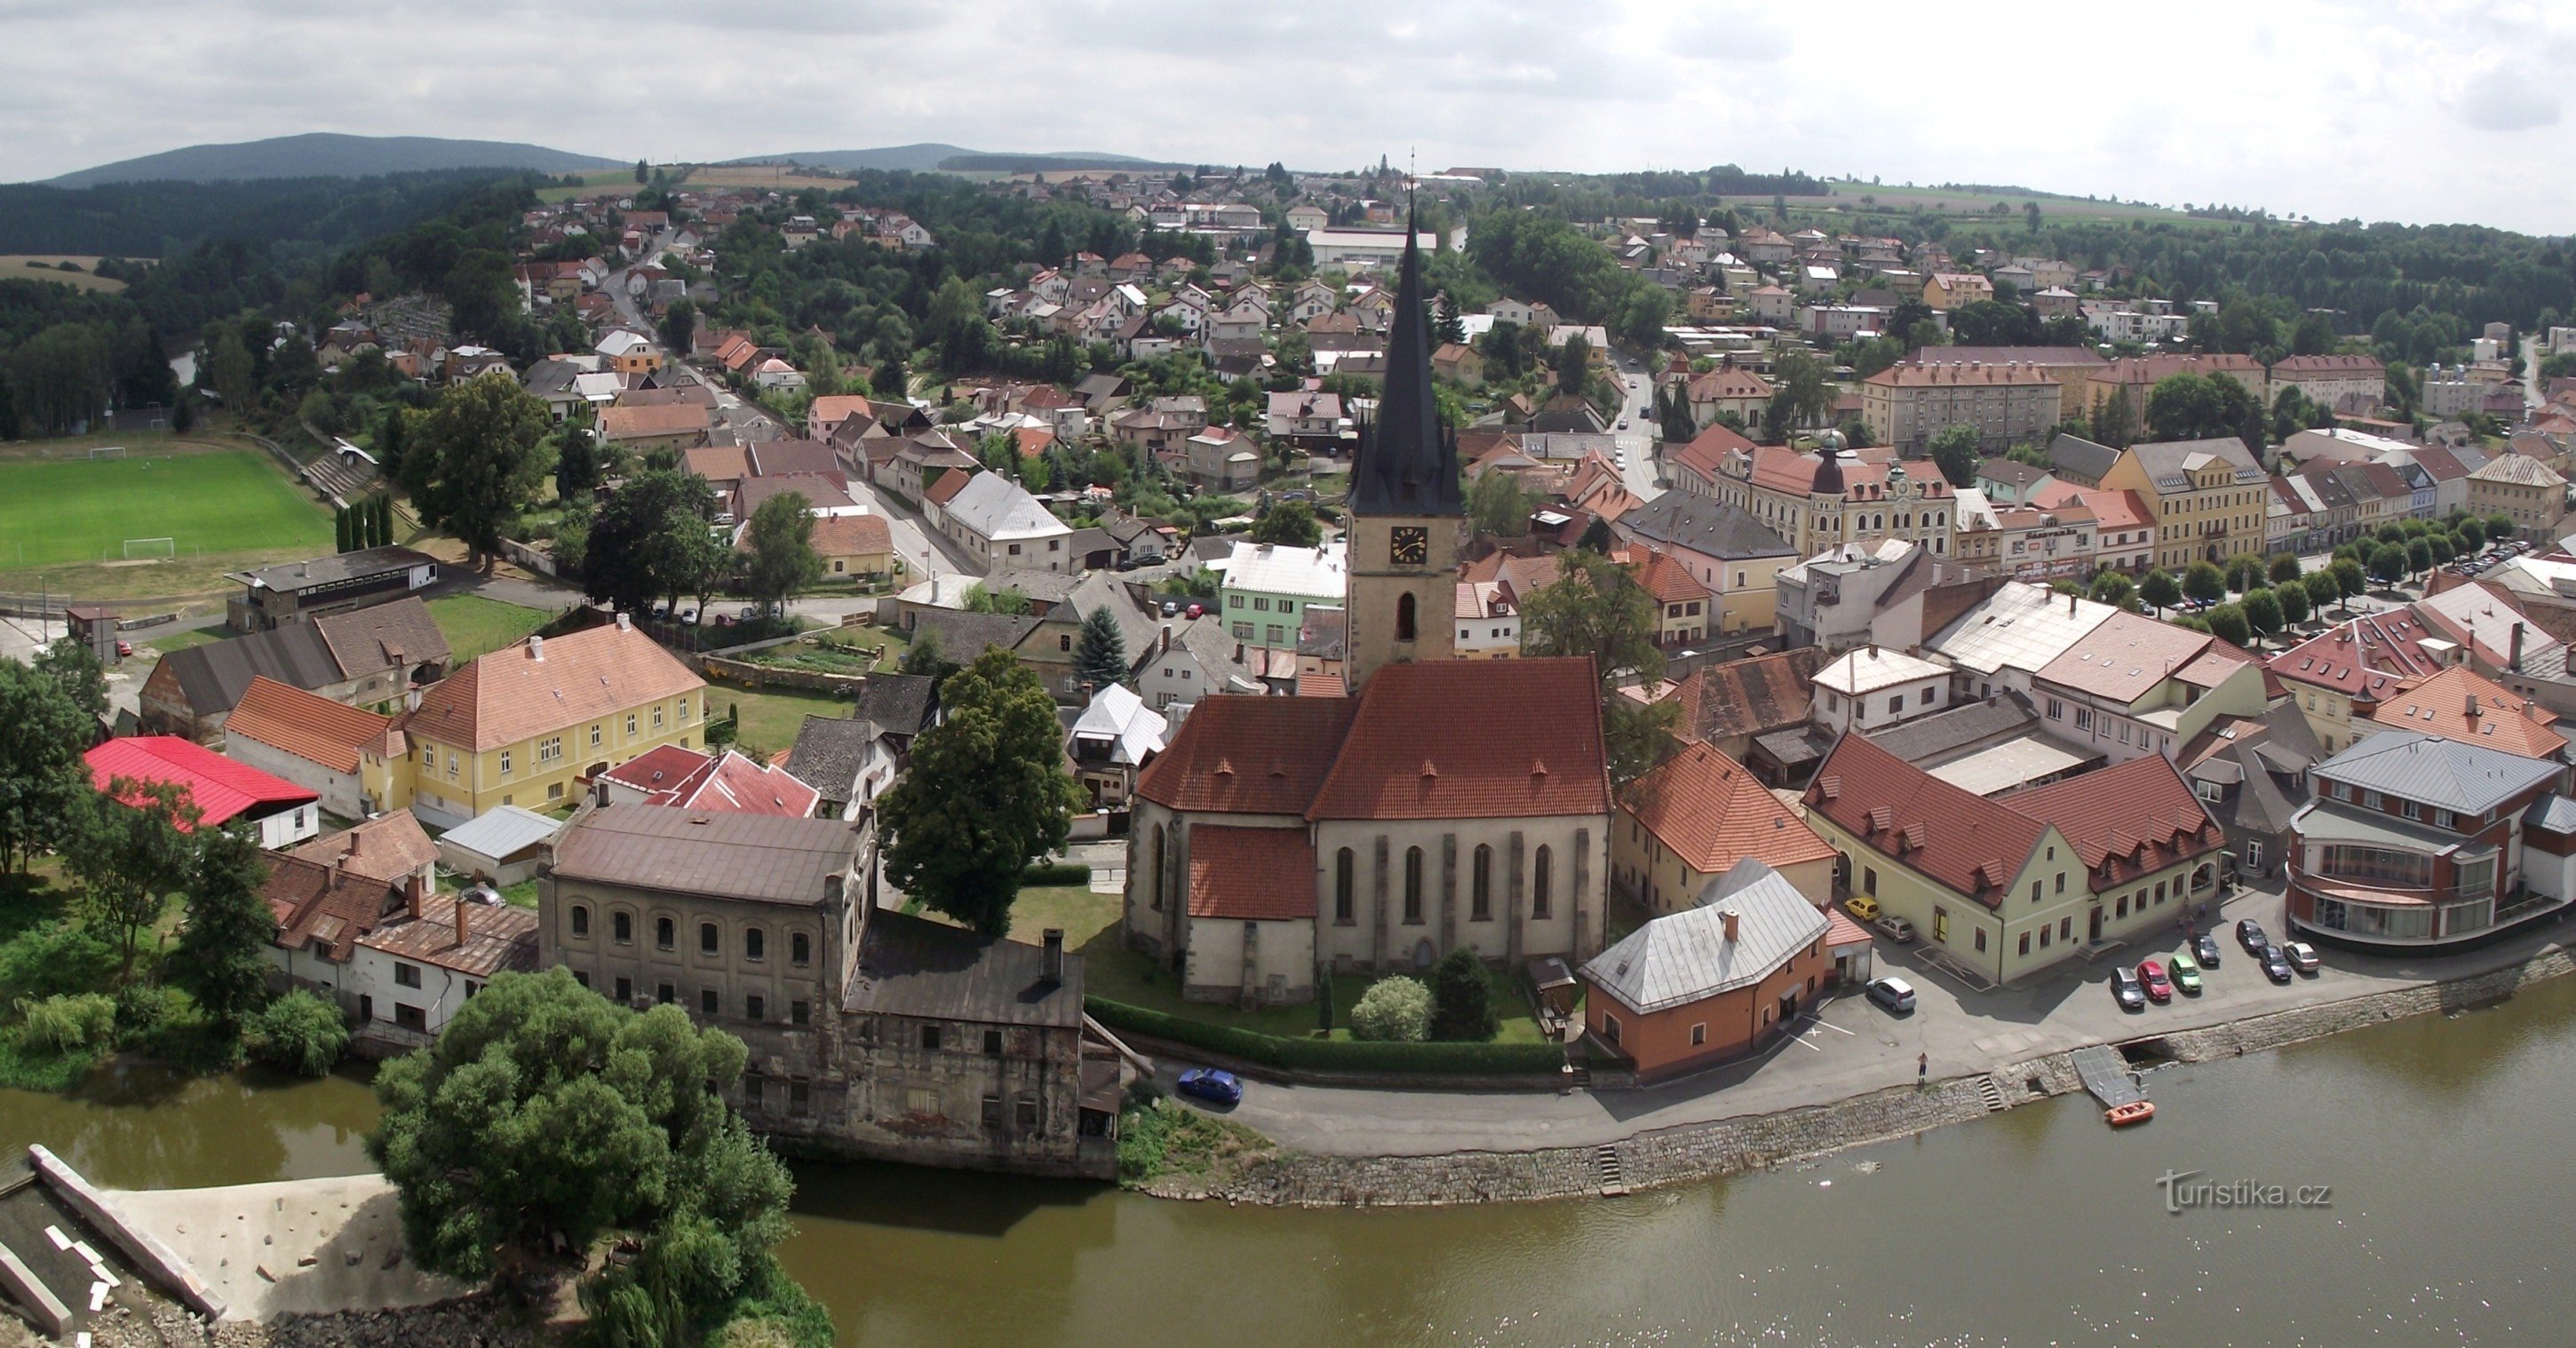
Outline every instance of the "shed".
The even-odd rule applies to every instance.
[[[505,887],[531,878],[564,822],[516,805],[501,805],[443,834],[436,842],[441,861],[454,872]]]

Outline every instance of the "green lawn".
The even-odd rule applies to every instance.
[[[1012,905],[1010,938],[1032,944],[1040,944],[1046,928],[1063,929],[1067,947],[1079,952],[1119,921],[1121,901],[1120,894],[1094,894],[1085,886],[1023,887]]]
[[[450,643],[453,663],[459,664],[480,655],[512,645],[542,627],[553,616],[542,611],[474,595],[451,595],[426,602],[435,622]]]
[[[184,629],[139,644],[165,655],[180,650],[225,639],[229,633],[222,627]]]
[[[715,683],[707,691],[711,716],[724,717],[730,709],[738,709],[741,717],[736,745],[747,755],[761,759],[792,746],[806,716],[848,717],[854,709],[854,700],[818,692],[774,688],[753,690],[727,683]]]
[[[275,462],[255,451],[230,450],[156,457],[28,459],[0,462],[0,565],[0,570],[123,561],[125,539],[172,538],[179,558],[289,549],[318,553],[330,551],[335,537],[327,512],[302,494]]]

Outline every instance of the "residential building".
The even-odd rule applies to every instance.
[[[1649,914],[1673,914],[1695,904],[1708,884],[1747,860],[1757,861],[1782,874],[1812,905],[1821,907],[1831,898],[1834,850],[1744,765],[1705,743],[1688,744],[1622,792],[1611,845],[1612,883],[1622,895],[1640,902]]]
[[[388,1040],[399,1046],[420,1047],[432,1043],[465,1001],[478,993],[495,975],[505,972],[531,972],[537,968],[537,913],[496,901],[478,902],[463,894],[412,895],[399,912],[377,923],[353,940],[342,990],[343,999],[355,994],[358,1037]]]
[[[1705,428],[1715,425],[1720,414],[1732,412],[1748,426],[1759,426],[1775,391],[1769,382],[1753,370],[1728,364],[1722,364],[1706,373],[1690,377],[1684,390],[1694,425]]]
[[[1245,658],[1245,643],[1231,635],[1220,617],[1165,620],[1155,647],[1138,671],[1136,687],[1148,706],[1175,721],[1204,696],[1226,693],[1257,695],[1265,691],[1262,681]]]
[[[908,565],[894,547],[890,529],[883,516],[871,514],[837,514],[815,519],[810,540],[811,550],[823,561],[825,575],[833,580],[851,579],[870,586],[881,584],[903,585],[908,575]]]
[[[2324,756],[2303,713],[2285,697],[2268,706],[2259,717],[2217,717],[2176,755],[2174,760],[2198,796],[2225,828],[2227,849],[2239,881],[2260,884],[2280,877],[2289,857],[2290,821],[2309,798],[2308,769]]]
[[[1830,657],[1869,642],[1872,622],[1888,599],[1908,585],[1927,582],[1939,566],[1928,549],[1903,539],[1887,538],[1873,545],[1839,544],[1778,574],[1774,626],[1786,647],[1817,646]]]
[[[792,818],[812,817],[820,800],[818,790],[796,778],[782,766],[756,761],[729,747],[712,755],[675,744],[665,744],[591,777],[593,792],[601,804],[643,803],[710,814],[753,814]]]
[[[2057,434],[2051,439],[2047,453],[2050,472],[2063,483],[2085,488],[2101,488],[2105,478],[2119,459],[2122,451],[2069,434]]]
[[[986,568],[1021,569],[1066,573],[1080,570],[1066,545],[1073,530],[1017,484],[997,473],[975,473],[940,509],[939,528]]]
[[[2207,634],[2122,611],[2114,612],[2031,675],[2028,693],[2043,710],[2051,734],[2101,753],[2114,764],[2149,755],[2173,756],[2219,718],[2263,716],[2269,701],[2263,665],[2255,656]]]
[[[1682,743],[1703,743],[1750,767],[1775,786],[1803,777],[1819,756],[1806,752],[1812,708],[1812,678],[1827,659],[1821,649],[1810,646],[1706,665],[1660,689],[1632,691],[1630,695],[1655,700],[1673,699],[1681,707],[1672,735]]]
[[[146,678],[138,696],[140,725],[145,732],[174,734],[213,743],[254,678],[264,677],[336,702],[390,713],[402,710],[408,693],[444,674],[450,653],[446,640],[422,600],[408,595],[396,601],[167,652]]]
[[[2275,401],[2283,388],[2296,387],[2316,406],[2332,409],[2344,404],[2346,399],[2358,399],[2362,407],[2376,406],[2385,399],[2386,374],[2384,365],[2376,356],[2352,354],[2286,356],[2273,363],[2268,372],[2268,392]]]
[[[1724,453],[1718,460],[1713,499],[1749,513],[1764,530],[1786,542],[1793,557],[1808,557],[1843,544],[1870,544],[1890,537],[1915,542],[1939,558],[1951,555],[1957,525],[1955,492],[1938,473],[1919,463],[1912,469],[1880,450],[1874,459],[1849,450],[1823,450],[1806,453],[1766,446]],[[1682,493],[1666,493],[1647,508],[1664,507]]]
[[[1915,925],[1926,956],[1991,984],[2010,984],[2074,956],[2163,934],[2216,898],[2224,832],[2168,759],[2152,756],[1988,799],[1927,774],[1861,735],[1845,735],[1819,767],[1805,795],[1809,824],[1840,852],[1838,886],[1874,897],[1881,910]]]
[[[580,782],[667,743],[690,749],[700,742],[706,717],[705,682],[621,615],[614,622],[552,638],[537,636],[478,658],[425,692],[403,725],[411,753],[414,809],[428,823],[449,828],[501,804],[550,805],[578,795]]]
[[[1625,939],[1582,965],[1585,1026],[1592,1036],[1629,1058],[1639,1083],[1664,1079],[1752,1051],[1784,1032],[1833,977],[1828,914],[1781,876],[1751,861],[1711,884],[1705,898],[1692,907],[1651,918]]]
[[[2227,437],[2192,441],[2140,443],[2123,450],[2099,483],[2105,489],[2137,492],[2156,521],[2155,566],[2177,574],[2199,559],[2222,564],[2238,555],[2262,555],[2269,490],[2265,472],[2240,439]]]
[[[2556,916],[2570,898],[2568,842],[2576,840],[2576,803],[2564,796],[2566,765],[2412,730],[2383,730],[2310,768],[2317,797],[2293,817],[2286,916],[2293,933],[2325,944],[2380,954],[2416,954],[2481,945],[2530,922]]]
[[[1697,645],[1709,635],[1713,624],[1722,625],[1724,620],[1715,592],[1692,575],[1687,565],[1664,553],[1650,548],[1636,564],[1638,582],[1658,608],[1657,645],[1675,650]],[[1516,619],[1510,626],[1517,646],[1518,626]]]
[[[1511,589],[1505,582],[1490,580],[1477,582],[1461,581],[1456,585],[1453,618],[1457,634],[1453,650],[1458,659],[1500,659],[1521,654],[1521,620]],[[1665,631],[1670,633],[1681,603],[1665,605],[1658,603],[1664,613]],[[1702,589],[1698,601],[1688,606],[1695,610],[1706,608],[1706,591]],[[1707,619],[1702,614],[1697,620],[1703,627]]]
[[[2089,411],[2090,379],[2108,365],[2108,361],[2090,348],[2079,346],[2057,347],[2029,346],[1933,346],[1914,349],[1901,361],[1902,365],[1927,368],[1947,366],[2014,367],[2044,371],[2058,382],[2061,390],[2059,406],[2053,422],[2079,418]]]
[[[2440,671],[2455,648],[2415,614],[2401,611],[2350,618],[2270,658],[2266,668],[2300,706],[2325,753],[2334,755],[2355,742],[2382,702]],[[2427,640],[2439,644],[2426,650]]]
[[[217,828],[239,821],[250,829],[263,849],[279,849],[313,837],[320,831],[318,792],[227,758],[192,741],[176,737],[148,735],[107,739],[84,754],[94,790],[107,794],[117,782],[178,788],[186,805],[197,812],[187,829]]]
[[[2130,414],[2137,424],[2143,424],[2149,395],[2160,381],[2184,373],[2233,378],[2268,410],[2272,402],[2266,369],[2250,355],[2222,353],[2128,357],[2112,361],[2090,379],[2086,408],[2089,414],[2125,394]]]
[[[227,601],[227,621],[235,631],[252,633],[396,600],[433,584],[440,578],[436,559],[407,547],[386,546],[231,573],[225,577],[243,586],[242,593]]]
[[[1855,729],[1870,732],[1888,728],[1907,720],[1931,714],[1949,705],[1951,669],[1874,643],[1838,657],[1814,673],[1814,723],[1829,735]]]
[[[596,430],[602,443],[638,454],[656,448],[683,449],[710,443],[713,422],[708,408],[685,402],[646,405],[617,405],[599,411]]]
[[[1074,721],[1065,745],[1075,776],[1088,791],[1093,809],[1124,810],[1133,793],[1136,774],[1163,749],[1169,723],[1135,692],[1114,682],[1096,691]]]
[[[1919,457],[1941,431],[1961,425],[1975,427],[1983,453],[1999,453],[2017,443],[2036,443],[2060,422],[2064,387],[2052,369],[2014,364],[1996,365],[1908,364],[1900,362],[1862,380],[1862,418],[1874,440]]]
[[[316,792],[321,808],[342,818],[364,819],[386,808],[403,809],[410,797],[407,740],[392,717],[352,707],[255,675],[225,723],[225,756]]]
[[[1611,528],[1619,539],[1664,557],[1709,593],[1716,609],[1704,635],[1716,636],[1771,629],[1775,622],[1779,571],[1795,563],[1799,555],[1791,542],[1768,527],[1740,504],[1673,490],[1621,515]]]
[[[1317,604],[1340,606],[1350,588],[1343,545],[1336,540],[1313,548],[1236,542],[1224,570],[1218,598],[1218,610],[1234,640],[1268,649],[1294,649],[1303,610]],[[1425,529],[1424,541],[1427,550],[1430,536],[1442,531]]]
[[[2506,516],[2525,537],[2546,537],[2568,510],[2567,479],[2539,460],[2516,453],[2503,453],[2467,475],[2466,503],[2469,510],[2483,519]]]
[[[2090,489],[2058,482],[2040,492],[2034,503],[2040,510],[2060,512],[2062,520],[2090,516],[2091,564],[2140,575],[2151,568],[2155,550],[2155,520],[2145,500],[2135,491]],[[2069,550],[2070,556],[2082,553],[2080,545]],[[1997,563],[2010,560],[1999,554]]]
[[[1926,276],[1922,296],[1924,304],[1937,312],[1948,312],[1977,301],[1993,299],[1995,294],[1991,281],[1980,274],[1936,271]]]

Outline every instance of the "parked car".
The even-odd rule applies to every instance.
[[[2250,953],[2256,953],[2270,945],[2268,935],[2258,921],[2249,918],[2240,920],[2236,925],[2236,935],[2240,945]]]
[[[1907,919],[1892,915],[1886,915],[1878,919],[1874,924],[1881,933],[1891,940],[1899,944],[1910,943],[1914,938],[1914,930]]]
[[[2137,975],[2125,966],[2115,966],[2110,972],[2110,988],[2116,1004],[2124,1011],[2142,1011],[2146,1004],[2145,994]]]
[[[1874,922],[1881,914],[1881,910],[1873,896],[1866,894],[1853,895],[1846,903],[1846,909],[1854,919],[1864,922]]]
[[[1239,1103],[1242,1093],[1241,1083],[1232,1073],[1216,1068],[1195,1068],[1182,1072],[1175,1086],[1179,1092],[1211,1103],[1230,1106]]]
[[[2321,962],[2315,949],[2309,943],[2293,941],[2281,947],[2281,951],[2296,971],[2305,975],[2316,975],[2319,971]]]
[[[133,648],[130,642],[119,640],[115,644],[116,654],[119,659],[130,658],[133,653]]]
[[[1185,611],[1187,617],[1193,619],[1204,617],[1206,611],[1203,605],[1195,602],[1188,605]]]
[[[1630,423],[1628,418],[1623,417],[1619,419],[1616,425],[1616,429],[1622,431],[1629,429]]]
[[[2169,1002],[2173,995],[2173,984],[2165,969],[2158,961],[2150,959],[2140,962],[2135,971],[2145,994],[2149,999],[2160,1004]]]
[[[2275,983],[2286,984],[2292,981],[2294,976],[2292,964],[2284,951],[2276,947],[2266,946],[2259,955],[2264,974]]]
[[[2171,961],[2170,974],[2174,987],[2184,994],[2197,995],[2204,989],[2199,967],[2189,952],[2175,954]]]
[[[1177,601],[1164,600],[1161,606],[1161,616],[1168,618],[1179,616],[1180,606]]]
[[[1907,981],[1898,976],[1886,976],[1874,980],[1866,986],[1866,994],[1872,1001],[1897,1014],[1911,1013],[1916,1007],[1916,992]]]
[[[2221,944],[2212,933],[2200,933],[2194,937],[2191,943],[2193,954],[2202,969],[2217,969],[2221,962]]]

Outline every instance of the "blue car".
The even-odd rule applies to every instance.
[[[1211,1103],[1230,1106],[1239,1103],[1242,1095],[1242,1084],[1231,1072],[1213,1068],[1193,1068],[1182,1073],[1177,1080],[1177,1090],[1182,1094],[1192,1096]]]

